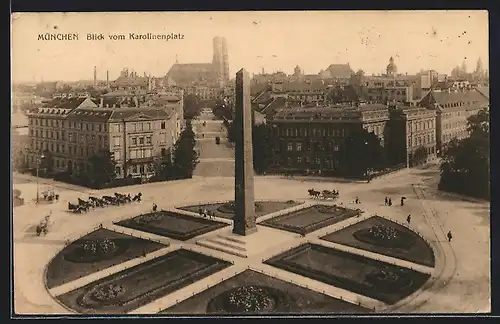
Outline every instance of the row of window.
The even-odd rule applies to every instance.
[[[166,129],[166,122],[164,121],[160,121],[159,123],[153,122],[148,122],[150,121],[146,122],[132,122],[134,123],[129,122],[126,124],[127,130],[132,132],[139,131],[150,131],[154,129]],[[112,124],[112,131],[116,133],[122,132],[123,130],[123,124],[119,123],[114,123],[116,124]]]
[[[142,145],[146,144],[147,145],[151,145],[152,143],[152,137],[150,136],[146,136],[148,137],[132,137],[131,140],[131,145],[134,146],[138,145]]]
[[[65,132],[64,130],[60,131],[53,131],[38,129],[30,128],[29,133],[31,138],[32,137],[39,138],[43,138],[59,140],[65,140]]]
[[[467,102],[455,102],[443,104],[442,106],[446,108],[457,107],[459,107],[467,105],[475,104],[479,101],[471,101]],[[466,112],[462,112],[458,111],[458,114],[459,117],[461,112],[463,114]],[[453,112],[452,114],[453,114],[457,113],[457,112]]]
[[[452,129],[460,127],[463,127],[467,125],[467,121],[465,120],[456,120],[448,123],[444,123],[443,125],[443,129]]]
[[[410,148],[414,146],[418,146],[416,147],[423,145],[436,143],[435,142],[433,134],[427,133],[429,134],[418,136],[417,135],[413,141],[412,136],[408,136],[408,148]]]
[[[462,131],[457,131],[452,133],[444,134],[443,134],[442,138],[445,143],[450,141],[455,138],[461,139],[465,138],[469,136],[469,132],[466,130],[460,130]]]
[[[321,166],[328,167],[333,169],[335,165],[339,165],[339,160],[337,159],[333,159],[332,157],[328,156],[322,158],[320,157],[315,157],[314,159],[310,159],[307,157],[302,157],[298,156],[300,157],[289,157],[285,159],[285,162],[287,166],[291,166],[295,165],[300,166],[308,165],[312,167],[317,167]],[[280,164],[279,162],[276,164]]]
[[[77,143],[82,144],[82,145],[86,143],[88,144],[97,140],[98,145],[101,146],[107,146],[108,136],[106,135],[97,135],[81,134],[73,133],[69,133],[68,136],[68,141],[71,143]]]
[[[305,127],[302,128],[295,127],[291,128],[278,128],[278,136],[296,136],[294,137],[301,136],[299,137],[306,136],[321,136],[325,137],[328,136],[343,137],[347,135],[347,130],[343,129],[333,128],[314,128],[310,129]]]
[[[56,128],[60,128],[65,127],[71,129],[76,129],[89,131],[96,132],[107,132],[107,123],[91,123],[71,121],[66,121],[55,119],[48,119],[30,118],[28,123],[32,126],[44,126]]]
[[[31,149],[34,151],[38,151],[42,150],[43,151],[47,150],[51,152],[66,154],[78,156],[82,157],[83,156],[87,156],[91,155],[95,153],[97,147],[102,148],[107,148],[101,145],[97,146],[92,145],[78,146],[68,145],[56,143],[40,142],[32,140],[31,145]]]
[[[325,150],[323,149],[330,150],[339,151],[340,149],[339,145],[328,142],[327,142],[325,146],[323,143],[316,143],[311,146],[313,146],[318,150]],[[301,142],[296,142],[295,145],[295,151],[300,152],[301,152],[303,148]],[[294,151],[294,143],[292,142],[288,142],[287,145],[287,151]],[[311,145],[309,145],[306,141],[306,145],[305,150],[310,150]]]
[[[423,130],[431,129],[435,127],[435,123],[434,119],[429,119],[429,120],[414,122],[411,123],[411,127],[413,132],[417,132]]]
[[[465,110],[461,111],[445,112],[444,112],[440,115],[445,118],[458,117],[464,117],[466,118],[472,114],[477,113],[474,111],[466,111]]]

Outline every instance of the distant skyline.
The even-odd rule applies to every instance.
[[[361,69],[368,75],[384,73],[390,57],[394,57],[399,73],[414,74],[421,70],[433,69],[441,73],[449,74],[453,68],[465,61],[469,72],[474,71],[478,57],[482,59],[484,68],[488,70],[488,11],[303,11],[285,12],[193,12],[91,13],[32,13],[12,14],[12,78],[14,82],[65,81],[89,80],[93,79],[93,68],[97,65],[97,79],[105,81],[107,69],[111,80],[116,79],[123,68],[160,77],[165,75],[178,58],[179,63],[210,63],[212,59],[212,38],[220,35],[227,39],[230,72],[233,77],[237,70],[244,68],[251,73],[282,71],[290,75],[298,64],[305,74],[315,74],[333,64],[350,64],[354,71]],[[87,33],[102,33],[108,38],[108,34],[121,33],[129,37],[129,33],[184,34],[183,40],[103,40],[89,41],[85,39]],[[38,40],[38,35],[47,33],[79,33],[79,40],[69,41],[50,41]]]

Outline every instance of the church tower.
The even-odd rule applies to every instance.
[[[227,43],[225,38],[217,36],[213,40],[213,59],[212,64],[214,65],[214,69],[217,74],[218,81],[221,85],[226,84],[229,80],[229,65],[228,58]]]

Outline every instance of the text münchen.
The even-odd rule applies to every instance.
[[[38,34],[38,40],[43,40],[47,41],[52,40],[64,40],[68,41],[75,40],[79,40],[79,35],[74,33],[63,34],[61,33],[47,33],[43,34]]]

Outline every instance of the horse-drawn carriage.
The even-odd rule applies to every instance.
[[[330,191],[330,190],[317,191],[313,189],[309,189],[308,192],[309,196],[316,199],[326,199],[324,200],[331,199],[333,200],[339,197],[339,192],[338,190],[334,190]]]
[[[45,217],[37,226],[36,229],[36,235],[39,236],[43,233],[45,236],[48,232],[48,228],[50,224],[50,214],[46,216]]]
[[[50,188],[43,191],[41,193],[43,200],[43,201],[51,203],[59,200],[59,194],[58,194],[54,191],[55,190]]]
[[[132,197],[129,193],[128,195],[118,193],[114,193],[114,196],[102,196],[101,198],[89,196],[89,200],[85,200],[78,198],[78,204],[73,204],[68,201],[68,210],[76,213],[80,213],[87,212],[90,208],[103,207],[111,205],[115,205],[117,206],[132,202],[140,202],[142,198],[142,193],[138,193]]]

